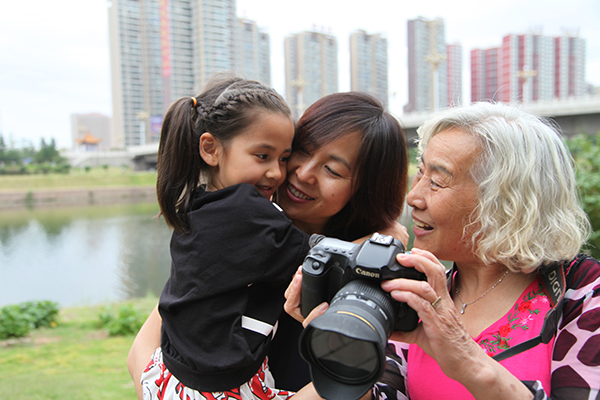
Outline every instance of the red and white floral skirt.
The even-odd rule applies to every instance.
[[[163,361],[162,349],[158,348],[153,355],[150,362],[142,373],[141,380],[144,400],[234,400],[285,400],[290,398],[296,393],[273,388],[274,380],[268,366],[266,358],[258,372],[247,382],[238,388],[222,392],[200,392],[185,386],[167,369]]]

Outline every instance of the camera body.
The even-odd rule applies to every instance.
[[[377,288],[379,282],[397,278],[402,278],[418,280],[426,280],[426,275],[410,267],[404,267],[397,262],[396,255],[405,251],[403,244],[390,236],[376,233],[362,244],[357,244],[327,237],[320,235],[312,235],[310,239],[312,247],[305,259],[302,268],[303,276],[301,313],[306,317],[310,311],[323,302],[330,302],[339,298],[343,300],[354,297],[361,297],[361,301],[368,303],[371,299],[369,293],[364,294],[362,289],[357,293],[346,293],[340,290],[349,283],[356,280],[366,281],[366,285],[380,292],[377,297],[385,296],[391,303],[390,317],[393,322],[390,327],[394,330],[407,331],[413,330],[418,322],[418,317],[415,311],[406,304],[395,301],[385,292],[381,288]]]

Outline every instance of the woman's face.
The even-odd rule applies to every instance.
[[[441,259],[459,262],[473,259],[470,237],[463,238],[463,229],[477,203],[477,186],[470,173],[470,169],[481,150],[479,145],[475,143],[472,136],[458,129],[452,128],[435,134],[426,147],[411,189],[407,197],[408,204],[413,207],[412,216],[414,221],[415,247],[428,250]]]
[[[289,159],[287,167],[287,180],[278,190],[280,205],[296,226],[308,233],[322,233],[323,229],[329,218],[338,213],[348,202],[354,193],[352,187],[352,183],[355,172],[355,167],[362,139],[360,133],[350,133],[309,152],[294,151]]]

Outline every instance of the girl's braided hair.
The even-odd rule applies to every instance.
[[[182,233],[187,231],[187,213],[190,209],[193,196],[202,179],[207,179],[210,169],[201,157],[199,151],[199,140],[202,133],[209,132],[225,147],[238,135],[251,125],[262,112],[275,113],[291,118],[291,111],[281,96],[274,90],[263,85],[259,82],[228,75],[219,74],[211,79],[202,93],[196,97],[181,98],[174,102],[165,115],[160,137],[157,168],[157,196],[162,215],[169,226]]]

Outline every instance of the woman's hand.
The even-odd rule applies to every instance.
[[[434,255],[427,251],[413,248],[412,252],[397,255],[398,262],[405,267],[413,267],[417,270],[426,274],[428,281],[423,281],[404,279],[395,279],[381,283],[382,288],[390,293],[395,300],[406,303],[417,312],[421,320],[416,329],[410,332],[394,332],[390,339],[408,343],[416,343],[429,355],[436,360],[446,375],[454,379],[459,380],[461,374],[471,372],[469,363],[465,361],[476,355],[485,354],[472,339],[463,325],[447,287],[445,268]]]
[[[286,299],[284,306],[284,310],[291,316],[298,321],[303,323],[305,328],[312,320],[326,311],[328,307],[328,303],[323,303],[312,310],[306,318],[302,315],[300,305],[301,307],[302,269],[301,265],[296,272],[284,295]]]
[[[415,343],[436,361],[446,375],[464,385],[476,399],[532,399],[532,394],[520,381],[500,364],[487,355],[472,338],[462,323],[454,302],[447,288],[445,268],[431,252],[414,248],[411,252],[397,255],[398,262],[405,267],[413,267],[427,276],[427,281],[398,279],[382,282],[382,288],[390,293],[395,300],[406,303],[417,312],[421,320],[416,329],[410,332],[394,332],[390,339],[408,343]]]

